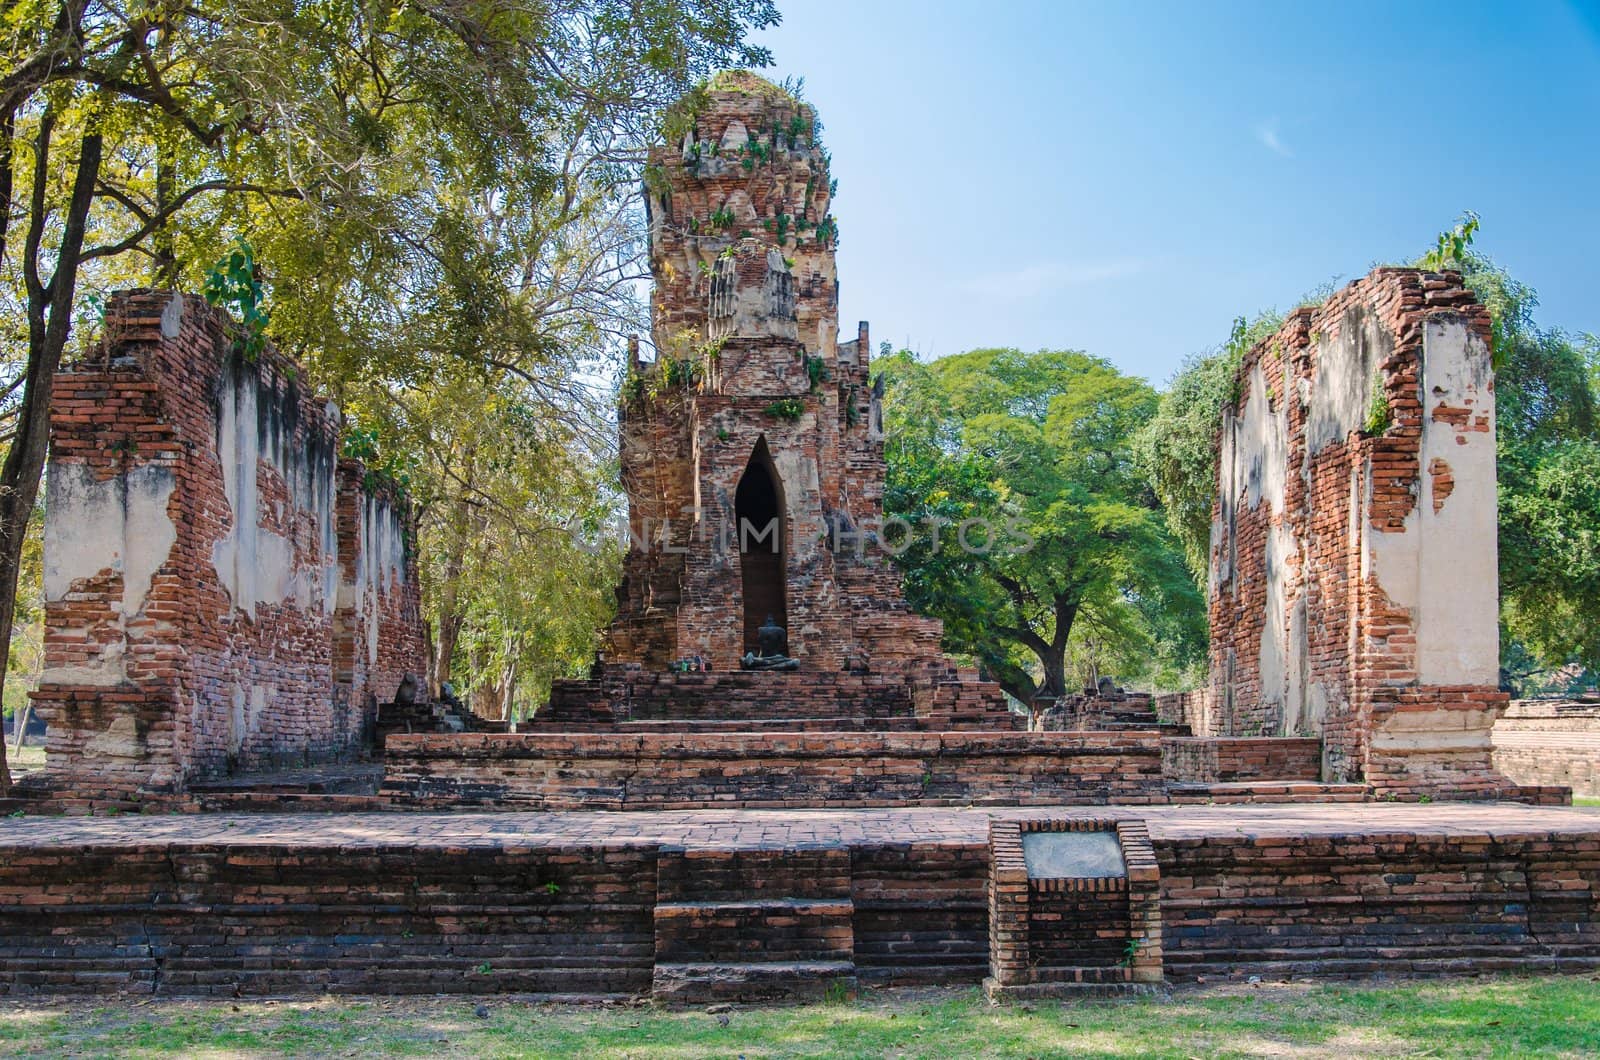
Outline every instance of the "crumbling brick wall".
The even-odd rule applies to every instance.
[[[1496,690],[1498,669],[1495,446],[1489,315],[1454,274],[1384,267],[1348,285],[1321,305],[1294,311],[1275,335],[1250,349],[1237,370],[1236,399],[1223,413],[1210,561],[1211,679],[1193,720],[1200,735],[1321,737],[1325,780],[1361,780],[1392,794],[1472,795],[1506,786],[1490,765],[1490,729],[1506,698]]]
[[[377,701],[390,698],[402,672],[418,670],[424,657],[409,513],[400,497],[367,485],[364,468],[339,459],[340,414],[306,387],[291,361],[269,348],[253,358],[243,354],[228,318],[198,299],[168,292],[137,291],[118,294],[107,312],[106,341],[83,359],[62,368],[55,382],[45,530],[46,662],[35,704],[49,725],[46,782],[61,789],[100,795],[180,790],[190,777],[340,758],[359,750]]]

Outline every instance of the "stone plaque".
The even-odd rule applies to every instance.
[[[1033,879],[1092,878],[1123,877],[1126,871],[1118,835],[1110,831],[1089,832],[1027,832],[1022,834],[1022,843],[1028,878]]]

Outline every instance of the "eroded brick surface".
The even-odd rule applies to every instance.
[[[1384,267],[1345,287],[1320,306],[1294,311],[1275,335],[1249,350],[1237,372],[1237,400],[1224,411],[1210,571],[1211,678],[1203,692],[1157,704],[1163,722],[1190,724],[1197,736],[1319,737],[1322,780],[1363,782],[1386,796],[1475,797],[1513,787],[1490,763],[1490,728],[1507,698],[1496,689],[1498,664],[1494,414],[1489,315],[1454,274]]]
[[[225,316],[196,298],[164,292],[119,293],[108,310],[106,344],[58,373],[53,400],[45,554],[45,671],[34,702],[49,726],[45,784],[63,795],[105,798],[181,790],[189,778],[344,758],[359,753],[378,701],[391,698],[404,672],[419,672],[424,657],[409,513],[400,499],[368,479],[360,463],[341,459],[339,411],[306,388],[293,364],[269,348],[253,359],[240,352]]]

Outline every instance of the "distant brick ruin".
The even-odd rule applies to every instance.
[[[190,295],[144,291],[119,293],[108,307],[105,342],[57,374],[52,412],[45,538],[46,662],[34,705],[49,725],[46,781],[56,789],[89,791],[100,797],[179,790],[196,777],[338,759],[359,752],[377,709],[425,656],[410,515],[403,501],[340,453],[341,414],[306,388],[291,362],[269,347],[254,359],[243,354],[227,316]]]
[[[1211,642],[1209,687],[1188,699],[1184,719],[1203,737],[1320,737],[1323,781],[1365,781],[1376,793],[1480,797],[1511,786],[1491,765],[1490,729],[1508,698],[1498,690],[1498,599],[1494,396],[1488,313],[1454,274],[1385,267],[1345,287],[1320,306],[1301,308],[1245,356],[1237,374],[1237,400],[1225,410],[1220,440],[1209,584]]]

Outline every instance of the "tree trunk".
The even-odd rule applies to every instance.
[[[3,694],[15,609],[20,563],[28,522],[36,500],[49,440],[49,414],[53,382],[69,333],[82,243],[102,156],[102,137],[95,132],[83,137],[53,274],[48,284],[38,281],[39,250],[46,228],[45,193],[53,115],[47,110],[41,121],[35,151],[35,177],[24,268],[28,291],[29,351],[25,383],[14,437],[0,472],[0,644],[7,648],[0,660],[0,698]],[[0,739],[0,796],[9,791],[12,782],[5,755],[4,741]]]
[[[1062,698],[1068,694],[1065,672],[1065,647],[1052,645],[1047,649],[1038,653],[1044,672],[1044,680],[1039,694]]]
[[[32,707],[30,701],[20,707],[14,717],[16,725],[14,736],[14,753],[19,754],[25,743],[26,730],[31,721]]]
[[[462,472],[463,488],[449,517],[445,567],[439,588],[438,631],[432,663],[436,685],[434,692],[438,695],[444,682],[451,680],[454,655],[464,623],[464,615],[459,605],[461,580],[464,568],[464,560],[471,543],[468,538],[474,524],[473,515],[466,493],[475,479],[475,451],[469,448],[466,455],[466,465]]]

